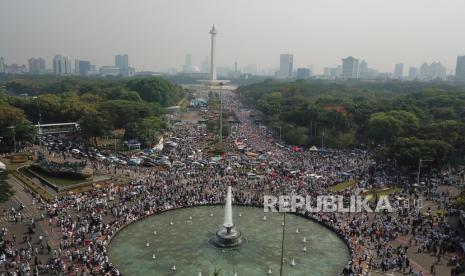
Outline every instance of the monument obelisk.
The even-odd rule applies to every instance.
[[[211,46],[210,65],[210,79],[211,81],[215,81],[217,80],[216,67],[216,60],[215,53],[216,43],[216,39],[217,29],[216,31],[214,24],[213,26],[209,33],[211,34]]]
[[[218,80],[217,78],[216,63],[216,35],[219,33],[213,24],[211,31],[210,29],[209,33],[211,36],[210,62],[210,68],[209,79],[207,80],[198,80],[210,89],[216,89],[220,86],[224,88],[225,85],[231,81],[229,80]]]

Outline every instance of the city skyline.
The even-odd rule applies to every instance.
[[[459,1],[433,2],[429,5],[419,5],[420,0],[404,1],[362,1],[347,3],[340,1],[318,1],[310,3],[296,1],[291,4],[283,1],[266,1],[265,8],[262,1],[247,2],[242,0],[233,2],[196,1],[176,0],[165,3],[155,1],[138,1],[137,5],[122,1],[106,1],[92,2],[92,13],[87,4],[82,2],[76,3],[64,1],[17,1],[5,0],[0,5],[3,10],[8,11],[0,20],[0,31],[3,43],[0,47],[0,56],[5,56],[9,63],[27,64],[28,59],[36,55],[50,61],[59,52],[77,59],[91,60],[98,65],[112,64],[112,53],[124,52],[131,56],[132,65],[140,70],[163,71],[173,68],[182,69],[186,53],[191,53],[193,65],[201,65],[203,57],[208,56],[208,35],[203,31],[214,24],[222,30],[222,40],[218,46],[224,50],[218,55],[217,65],[233,67],[236,58],[240,68],[252,64],[258,64],[261,69],[279,68],[279,61],[274,57],[287,52],[294,54],[294,68],[306,67],[309,63],[315,65],[314,74],[321,74],[324,67],[339,65],[341,58],[352,55],[369,61],[372,67],[384,72],[391,72],[395,63],[401,61],[405,67],[418,66],[424,62],[440,61],[450,70],[455,70],[456,56],[465,54],[465,38],[455,35],[465,23],[465,19],[460,14],[460,10],[465,10],[465,3]],[[443,18],[440,24],[430,18],[439,15]],[[409,15],[414,11],[418,15],[413,22]],[[71,9],[76,13],[72,18],[66,11]],[[230,19],[240,12],[242,19]],[[359,20],[349,20],[355,12]],[[290,18],[286,23],[274,18]],[[227,10],[228,17],[216,10]],[[340,28],[340,22],[347,22],[344,27]],[[11,22],[15,22],[15,28],[9,27]],[[246,40],[250,43],[236,43]],[[447,26],[448,32],[442,31]]]

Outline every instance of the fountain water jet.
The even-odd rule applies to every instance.
[[[216,233],[216,235],[211,238],[209,242],[216,247],[221,248],[236,248],[240,246],[243,242],[243,240],[241,232],[237,230],[235,224],[233,223],[232,202],[232,191],[231,186],[228,186],[225,209],[224,222],[220,229]]]

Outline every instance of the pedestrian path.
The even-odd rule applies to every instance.
[[[24,207],[20,212],[22,216],[22,222],[29,221],[30,221],[30,219],[34,217],[34,213],[29,209],[30,208]],[[3,223],[14,222],[14,217],[10,216],[4,216],[3,213],[3,209],[2,212],[0,215],[0,223]],[[22,202],[16,197],[18,196],[15,196],[11,199],[14,201],[19,205]]]

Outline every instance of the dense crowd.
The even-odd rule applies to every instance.
[[[35,220],[29,225],[29,232],[24,237],[24,243],[19,243],[4,226],[0,236],[5,242],[0,252],[0,264],[4,265],[6,270],[19,275],[36,275],[42,272],[63,272],[72,275],[120,275],[118,268],[114,267],[108,257],[108,246],[115,233],[125,226],[146,216],[170,209],[196,205],[219,204],[223,203],[227,186],[233,186],[234,201],[238,204],[257,206],[263,205],[263,195],[284,195],[293,194],[314,196],[331,194],[338,195],[351,195],[359,193],[370,186],[381,187],[394,184],[407,184],[409,180],[399,181],[396,173],[383,168],[371,170],[374,165],[366,151],[330,151],[322,153],[308,152],[287,147],[253,122],[249,111],[238,104],[232,95],[226,95],[225,107],[234,111],[240,122],[233,130],[229,144],[232,148],[239,140],[253,155],[240,152],[225,154],[218,161],[212,161],[204,148],[210,138],[205,129],[192,124],[180,125],[172,129],[171,137],[178,137],[178,146],[164,153],[172,160],[181,160],[186,166],[168,167],[163,170],[148,167],[132,166],[89,161],[95,171],[117,177],[122,176],[131,177],[132,181],[126,185],[109,184],[80,194],[69,194],[48,203],[41,202],[41,222],[54,237],[59,237],[54,246],[41,239],[35,243],[31,242],[31,237],[37,226]],[[422,195],[410,189],[402,194],[394,193],[390,197],[397,212],[373,214],[365,212],[357,214],[329,213],[310,213],[299,209],[300,214],[320,222],[331,228],[347,242],[351,255],[348,265],[341,273],[347,275],[359,275],[370,269],[385,271],[393,269],[415,275],[423,275],[422,271],[411,263],[407,255],[409,249],[413,244],[419,247],[418,251],[434,254],[440,261],[447,253],[454,252],[457,257],[448,260],[453,266],[453,274],[458,275],[465,272],[458,246],[463,240],[448,224],[445,218],[436,218],[413,206],[402,206],[398,199],[401,195],[405,201],[422,199]],[[434,199],[445,207],[449,206],[446,193],[430,198],[444,175],[443,173],[424,175],[424,179],[433,186],[426,199]],[[359,179],[357,186],[331,193],[328,188],[349,179]],[[409,237],[405,245],[393,247],[389,242],[399,237]],[[49,261],[41,262],[37,256],[46,252],[50,255]],[[8,215],[17,217],[20,211],[7,210]],[[248,172],[252,172],[260,177],[251,178]]]

